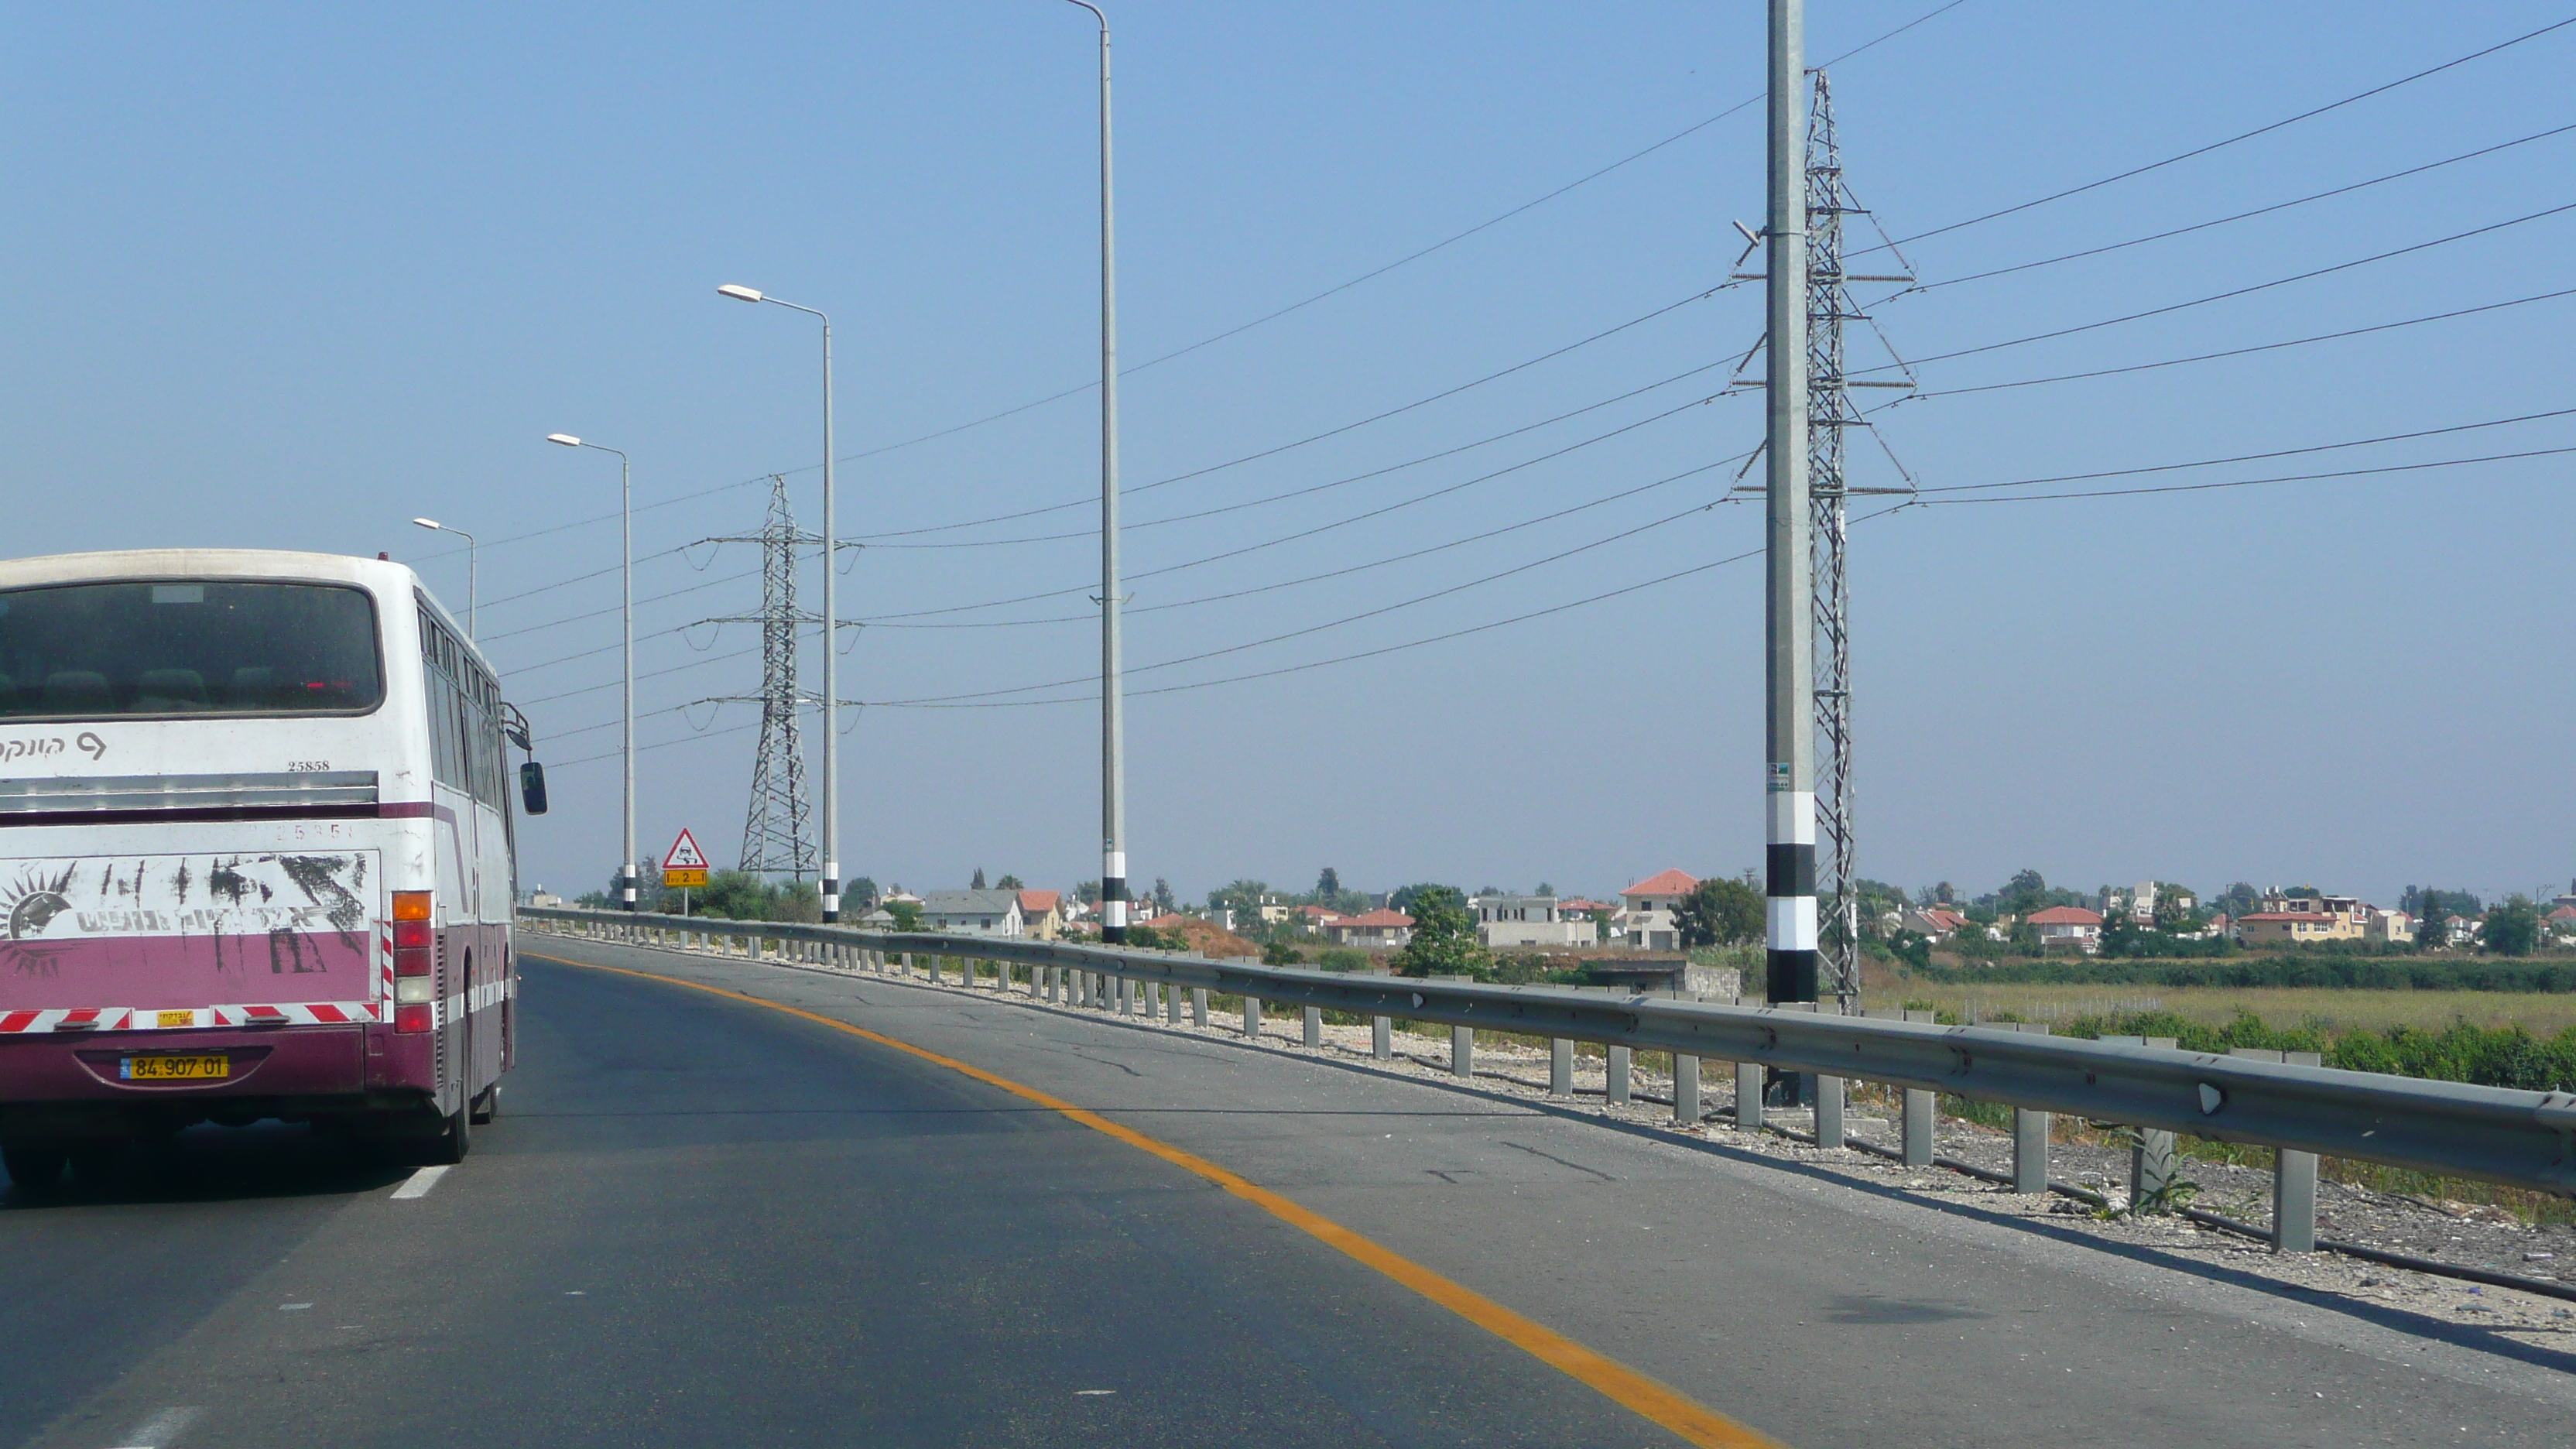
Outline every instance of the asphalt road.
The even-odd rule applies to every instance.
[[[0,1214],[0,1443],[54,1446],[393,1445],[1672,1445],[1684,1440],[1386,1274],[1139,1147],[936,1063],[804,1019],[683,987],[539,959],[538,953],[704,981],[851,1022],[1065,1099],[1230,1171],[1757,1430],[1795,1446],[2570,1443],[2576,1355],[2551,1355],[2055,1234],[2026,1220],[1920,1208],[1728,1153],[1630,1133],[1585,1116],[1153,1028],[898,984],[531,936],[523,960],[525,1061],[470,1159],[412,1200],[392,1196],[408,1170],[335,1158],[298,1128],[201,1129],[132,1162],[110,1189]]]

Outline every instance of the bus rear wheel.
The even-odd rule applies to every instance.
[[[473,1111],[470,1100],[455,1112],[444,1117],[442,1133],[430,1140],[423,1155],[429,1165],[453,1165],[462,1162],[470,1151]]]
[[[58,1147],[20,1142],[0,1143],[0,1165],[5,1167],[13,1185],[30,1196],[40,1196],[54,1192],[59,1188],[68,1153]]]

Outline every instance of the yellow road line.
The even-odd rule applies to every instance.
[[[743,993],[664,975],[524,952],[547,961],[662,982],[771,1009],[862,1038],[949,1069],[1046,1108],[1176,1166],[1265,1211],[1574,1378],[1648,1420],[1705,1449],[1782,1449],[1778,1442],[1700,1404],[1668,1386],[1485,1297],[1223,1167],[1074,1104],[970,1064],[851,1023]]]

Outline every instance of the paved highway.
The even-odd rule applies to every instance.
[[[1153,1028],[908,986],[534,936],[523,959],[525,1063],[467,1163],[403,1199],[408,1170],[336,1160],[298,1129],[195,1130],[98,1191],[0,1213],[0,1442],[50,1446],[401,1445],[1660,1445],[1775,1440],[1796,1446],[2058,1444],[2566,1444],[2576,1404],[2576,1352],[2496,1351],[2475,1336],[2057,1237],[2022,1220],[1940,1212],[1562,1112]],[[901,1041],[1098,1114],[1089,1122],[889,1043]],[[597,965],[709,984],[880,1033],[881,1041],[769,1007]]]

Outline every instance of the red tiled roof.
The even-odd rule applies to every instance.
[[[1616,905],[1579,898],[1559,900],[1558,907],[1561,913],[1568,912],[1587,914],[1593,910],[1614,911],[1618,909]]]
[[[2056,906],[2032,912],[2027,919],[2032,925],[2100,925],[2104,919],[2100,914],[2085,908],[2068,906]]]
[[[1678,895],[1686,894],[1698,885],[1698,880],[1677,869],[1669,869],[1630,886],[1620,893],[1624,896],[1673,894]]]
[[[2554,921],[2576,921],[2576,906],[2560,906],[2549,913],[2546,919]]]
[[[1301,913],[1319,920],[1333,920],[1341,918],[1339,913],[1319,905],[1305,905],[1297,908]]]
[[[1387,927],[1408,928],[1415,923],[1410,916],[1388,909],[1380,908],[1361,915],[1340,918],[1333,923],[1351,927]]]
[[[1930,908],[1920,912],[1925,918],[1954,931],[1965,927],[1969,921],[1959,912],[1938,908]]]
[[[1022,912],[1032,915],[1040,915],[1058,907],[1063,893],[1052,890],[1035,890],[1023,889],[1018,893]]]

